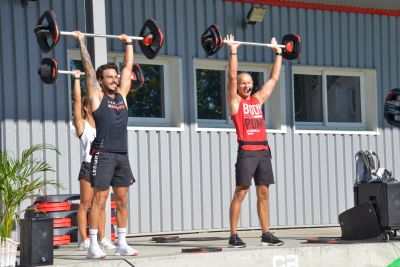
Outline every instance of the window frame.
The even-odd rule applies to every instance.
[[[134,63],[141,64],[159,65],[163,66],[163,90],[164,118],[136,117],[129,117],[127,130],[146,130],[169,131],[184,131],[183,116],[183,95],[182,72],[182,61],[181,57],[165,56],[158,56],[157,58],[150,60],[143,55],[139,54],[134,54]],[[107,52],[107,61],[118,65],[123,62],[123,52]],[[69,50],[67,54],[68,70],[70,69],[70,60],[81,60],[80,54],[79,50]],[[69,99],[69,106],[71,117],[72,119],[72,111],[71,107],[72,103],[72,99]],[[69,79],[68,84],[69,95],[71,93],[72,85]],[[173,95],[177,97],[172,97]]]
[[[377,103],[376,86],[376,70],[372,69],[322,67],[316,66],[303,66],[300,65],[292,67],[292,73],[291,77],[292,81],[292,114],[295,132],[323,131],[344,132],[353,132],[367,131],[375,134],[378,132],[377,123]],[[327,76],[331,76],[329,75],[359,77],[360,79],[360,102],[361,122],[328,122],[328,110],[327,87]],[[322,107],[323,117],[323,122],[299,122],[295,121],[295,117],[294,76],[297,75],[319,75],[322,79],[322,99],[323,103]],[[372,111],[368,112],[366,110],[367,103],[372,105]],[[366,114],[372,112],[376,115],[370,117]]]
[[[214,70],[223,71],[225,72],[224,79],[225,87],[227,83],[227,78],[226,74],[227,70],[227,66],[226,62],[218,61],[218,63],[209,65],[207,60],[196,60],[193,65],[194,77],[194,86],[195,108],[195,118],[197,126],[199,125],[203,125],[207,127],[214,128],[232,128],[233,124],[230,121],[229,117],[229,113],[227,105],[225,103],[225,109],[226,119],[199,119],[198,116],[197,89],[197,75],[196,73],[197,69],[201,69]],[[221,100],[226,103],[225,99]],[[226,97],[226,93],[224,92],[224,96]]]
[[[196,69],[221,70],[225,71],[225,86],[227,85],[228,77],[228,60],[212,60],[201,58],[193,58],[193,89],[195,101],[194,118],[195,116],[196,131],[223,131],[234,132],[235,128],[229,114],[228,106],[225,104],[226,119],[219,120],[207,119],[198,119],[197,98],[197,78]],[[271,98],[264,104],[263,110],[266,115],[265,118],[266,132],[282,133],[286,133],[286,122],[285,87],[285,78],[286,78],[284,65],[282,65],[281,78],[271,97],[275,94],[275,100],[280,100],[276,103],[279,107],[279,119],[275,118],[275,121],[279,121],[279,127],[270,128],[269,124],[271,117],[273,117],[270,106],[272,106],[269,102]],[[263,74],[264,83],[269,79],[270,71],[273,65],[272,63],[268,64],[256,62],[252,62],[242,61],[238,67],[238,71],[261,72]]]

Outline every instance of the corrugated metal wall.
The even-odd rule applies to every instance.
[[[337,224],[337,215],[353,205],[352,185],[355,173],[353,155],[360,149],[370,148],[378,153],[384,166],[393,171],[394,175],[400,178],[400,131],[387,126],[383,119],[382,104],[387,88],[400,87],[399,68],[399,41],[400,21],[398,17],[391,17],[274,7],[268,7],[264,22],[243,29],[241,24],[251,5],[213,0],[106,0],[107,33],[138,32],[146,18],[156,18],[166,38],[160,55],[181,56],[183,67],[184,131],[128,131],[131,164],[138,182],[130,189],[129,230],[131,234],[143,233],[219,229],[229,229],[228,210],[234,186],[234,165],[236,157],[236,136],[233,132],[196,131],[194,110],[195,100],[193,58],[206,58],[198,39],[208,25],[215,23],[226,33],[234,33],[238,40],[268,42],[273,34],[279,37],[292,31],[302,36],[303,52],[300,61],[286,63],[286,87],[285,91],[287,122],[287,133],[268,133],[273,152],[273,165],[277,184],[271,187],[271,225],[275,227],[326,225]],[[66,190],[49,189],[48,193],[78,193],[79,143],[70,124],[67,76],[60,76],[56,86],[42,86],[36,74],[41,58],[47,56],[57,57],[60,69],[67,67],[67,49],[77,48],[73,38],[62,37],[55,51],[50,55],[40,54],[32,29],[40,14],[47,9],[55,9],[60,26],[64,30],[84,29],[84,1],[43,0],[22,6],[19,0],[2,0],[0,4],[0,25],[1,147],[18,155],[24,148],[37,143],[48,143],[57,146],[61,152],[60,156],[47,152],[40,155],[56,168],[56,172],[46,174],[45,179],[55,179],[64,184]],[[378,103],[380,135],[368,135],[297,133],[293,132],[291,64],[345,67],[374,68],[377,72]],[[258,227],[255,193],[253,188],[243,204],[240,227]],[[274,58],[269,50],[246,46],[241,48],[240,60],[271,63]],[[109,40],[108,51],[118,51],[122,48],[118,42]],[[215,58],[225,59],[227,53],[224,47]]]

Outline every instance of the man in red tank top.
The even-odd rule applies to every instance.
[[[230,115],[235,125],[239,146],[236,165],[235,163],[236,181],[236,186],[230,207],[230,232],[229,247],[239,248],[247,246],[239,237],[237,233],[237,224],[239,219],[241,204],[249,189],[253,176],[256,187],[258,216],[262,227],[261,245],[266,245],[273,246],[282,245],[283,241],[280,240],[271,233],[269,227],[269,185],[274,184],[274,180],[271,162],[271,153],[268,145],[265,126],[265,120],[262,112],[261,105],[268,99],[278,82],[280,76],[282,61],[282,50],[277,45],[276,39],[272,37],[271,44],[276,45],[272,47],[275,53],[276,58],[268,81],[262,85],[259,91],[251,95],[253,87],[253,80],[249,73],[243,72],[238,75],[237,70],[238,70],[237,49],[240,44],[234,42],[234,37],[231,35],[225,38],[226,43],[230,49],[227,94],[227,103]]]

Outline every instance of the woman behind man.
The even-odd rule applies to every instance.
[[[89,105],[86,97],[81,98],[80,78],[81,74],[80,70],[75,70],[72,75],[73,79],[73,122],[77,136],[80,140],[82,150],[81,161],[82,162],[78,178],[80,185],[80,203],[77,215],[80,237],[79,250],[87,250],[90,245],[90,240],[87,236],[87,213],[91,206],[91,202],[93,197],[93,190],[90,183],[90,166],[91,156],[89,152],[90,150],[91,144],[96,135],[95,121],[92,115],[89,111]],[[100,212],[99,243],[102,248],[107,250],[116,248],[112,242],[105,238],[105,212],[101,213]]]

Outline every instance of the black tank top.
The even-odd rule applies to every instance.
[[[127,153],[127,134],[128,112],[122,96],[119,93],[115,93],[115,100],[104,94],[103,98],[99,107],[97,110],[92,113],[96,124],[96,137],[92,144],[92,148],[98,150],[116,153]]]

